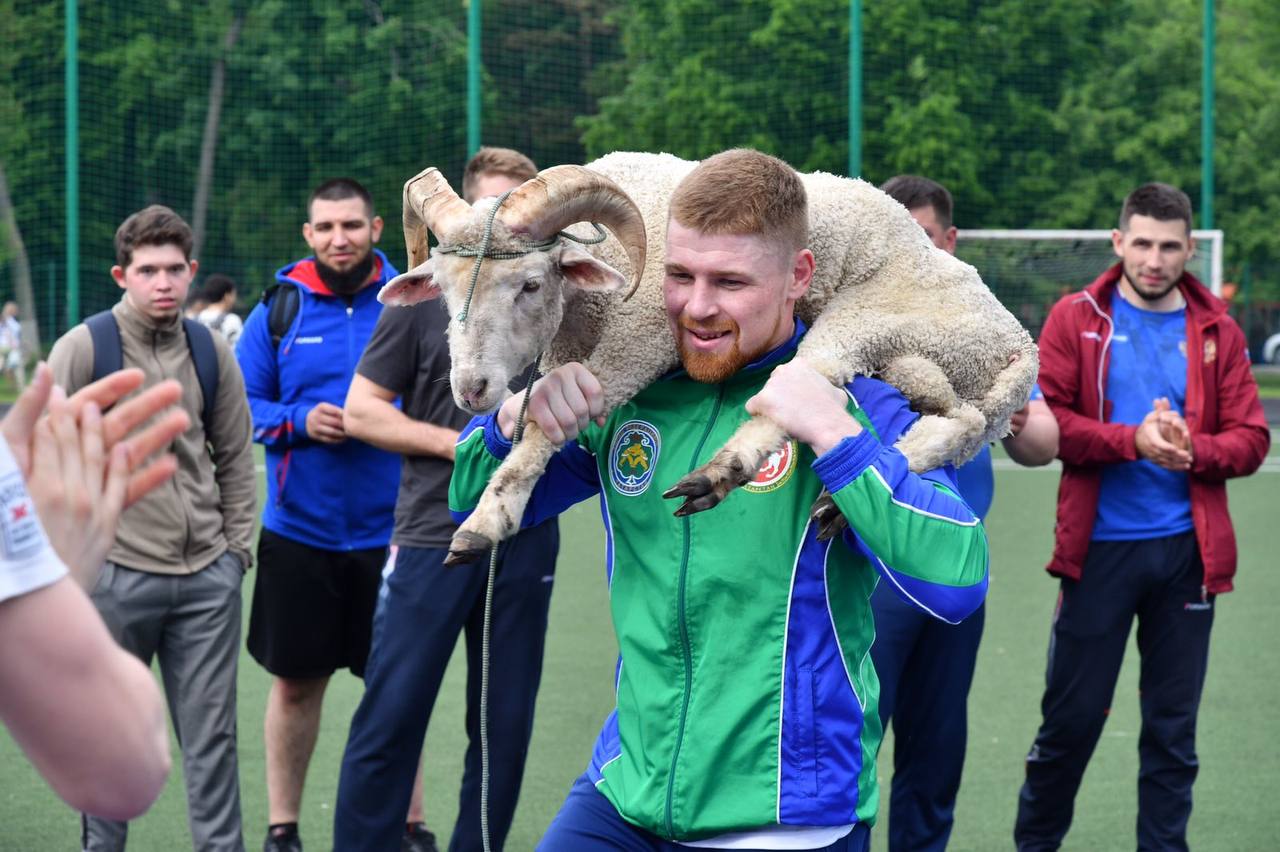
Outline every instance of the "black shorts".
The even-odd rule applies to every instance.
[[[344,667],[362,678],[370,647],[372,626],[387,548],[344,551],[318,549],[262,529],[258,544],[258,562],[247,642],[250,655],[270,673],[283,678],[302,679],[325,677]]]

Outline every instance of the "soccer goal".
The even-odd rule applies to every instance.
[[[1037,337],[1050,308],[1062,295],[1082,288],[1116,261],[1111,244],[1111,230],[1007,230],[961,229],[958,236],[956,255],[973,265],[997,297]],[[1208,286],[1216,296],[1221,294],[1223,271],[1223,232],[1219,230],[1195,230],[1196,249],[1187,269]]]

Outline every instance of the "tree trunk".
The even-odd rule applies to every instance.
[[[208,203],[211,191],[219,125],[225,87],[226,57],[236,43],[243,21],[243,13],[234,13],[224,38],[221,51],[213,65],[210,84],[208,106],[202,140],[201,155],[192,210],[193,249],[192,256],[198,259],[205,239]]]
[[[3,164],[0,162],[0,225],[3,229],[8,250],[12,256],[12,272],[22,331],[21,339],[24,354],[28,356],[41,354],[40,334],[36,311],[29,258],[15,217]]]

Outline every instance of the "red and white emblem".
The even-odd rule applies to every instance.
[[[769,455],[755,476],[750,482],[743,486],[746,490],[757,493],[762,493],[774,490],[784,485],[793,473],[796,462],[796,447],[794,441],[788,441],[783,447]]]

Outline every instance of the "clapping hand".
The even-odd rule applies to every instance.
[[[55,385],[48,365],[40,364],[31,383],[0,423],[0,430],[15,457],[52,546],[83,587],[91,588],[114,539],[119,514],[126,508],[176,473],[177,459],[168,453],[147,461],[189,427],[190,419],[184,411],[170,408],[181,398],[181,386],[175,381],[162,382],[102,415],[101,410],[142,385],[143,375],[139,369],[122,370],[84,388],[69,398]]]

